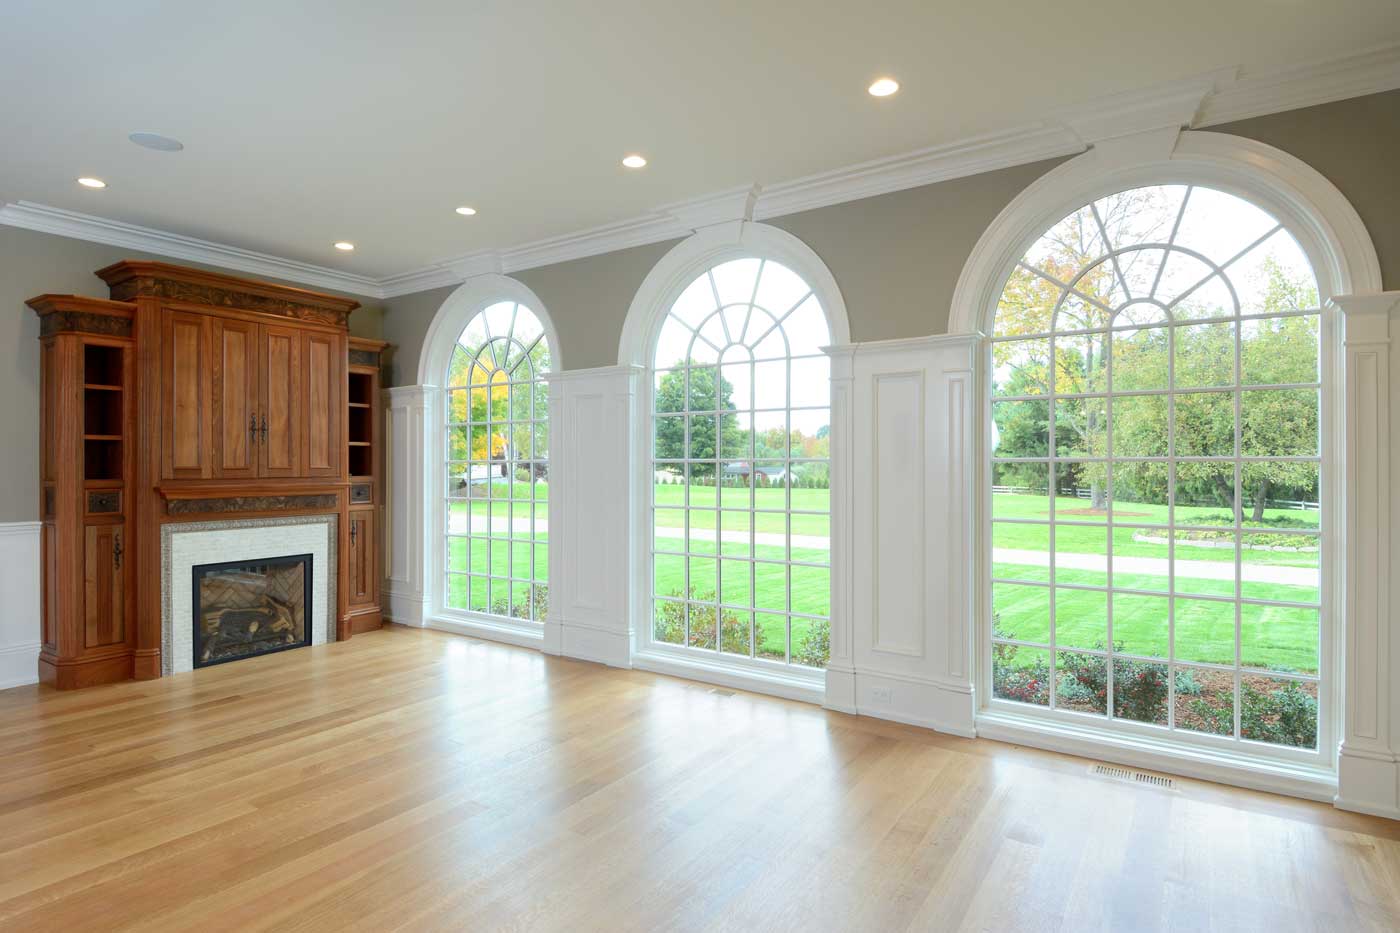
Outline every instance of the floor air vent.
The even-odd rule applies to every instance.
[[[1112,765],[1104,764],[1095,764],[1090,770],[1090,774],[1125,782],[1141,784],[1170,790],[1175,788],[1174,780],[1171,778]]]

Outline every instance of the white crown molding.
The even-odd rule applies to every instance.
[[[201,239],[21,200],[0,205],[0,224],[134,250],[307,285],[376,298],[382,297],[380,283],[373,277],[347,272]]]
[[[637,217],[502,249],[481,250],[378,279],[208,241],[24,201],[0,206],[0,224],[82,239],[353,294],[383,299],[459,284],[478,274],[504,274],[682,238],[704,227],[737,220],[762,220],[1044,160],[1079,154],[1092,146],[1157,129],[1201,128],[1400,88],[1400,42],[1355,53],[1256,73],[1229,67],[1048,111],[1044,119],[1028,125],[875,160],[764,187],[749,185],[662,206]]]
[[[1204,101],[1195,126],[1205,127],[1377,93],[1400,89],[1400,43],[1391,43],[1360,52],[1257,73],[1242,72],[1237,81],[1222,87]]]
[[[754,208],[754,219],[761,220],[912,188],[947,180],[1082,152],[1084,143],[1065,127],[1038,124],[870,161],[764,188]]]
[[[1193,125],[1206,99],[1221,86],[1234,80],[1236,69],[1231,68],[1148,87],[1100,97],[1074,106],[1053,111],[1049,118],[1067,127],[1086,145],[1118,137],[1138,134],[1166,127],[1179,129]]]

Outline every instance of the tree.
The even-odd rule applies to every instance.
[[[655,420],[655,459],[714,461],[717,457],[716,441],[726,450],[747,449],[747,434],[739,427],[737,415],[729,412],[732,408],[733,384],[719,375],[716,367],[700,365],[689,359],[682,367],[664,373],[657,388],[655,400],[657,413],[706,412],[726,412],[719,415],[719,436],[716,435],[716,414],[693,414],[688,419],[679,417],[660,417]],[[712,463],[693,463],[690,476],[709,477],[715,475],[715,467]],[[685,423],[689,419],[691,436],[687,451]],[[687,400],[687,375],[689,379],[689,396]]]

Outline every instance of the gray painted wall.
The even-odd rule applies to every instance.
[[[38,520],[39,420],[39,329],[37,316],[23,302],[42,293],[77,294],[106,298],[108,288],[93,272],[122,259],[152,259],[175,262],[164,257],[0,225],[0,327],[0,439],[0,522]],[[380,337],[383,311],[378,300],[351,295],[367,306],[350,314],[351,332],[361,336]]]
[[[848,309],[854,341],[920,336],[945,332],[955,283],[974,244],[998,212],[1029,184],[1059,163],[1051,160],[767,220],[801,239],[821,256],[839,284]],[[1292,153],[1325,174],[1355,206],[1374,239],[1387,288],[1400,288],[1400,172],[1395,169],[1400,148],[1400,90],[1214,127],[1212,131],[1248,136]],[[556,324],[568,369],[614,365],[623,321],[634,295],[651,266],[674,244],[662,243],[520,272],[513,275],[536,291]],[[426,328],[451,287],[387,300],[384,336],[398,346],[390,377],[395,385],[415,383],[419,351]]]

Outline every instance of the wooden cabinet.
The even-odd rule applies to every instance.
[[[224,478],[246,478],[258,475],[257,419],[259,408],[259,326],[245,321],[214,318],[209,321],[212,367],[213,475]]]
[[[133,309],[123,303],[48,294],[29,301],[41,320],[41,464],[40,468],[41,566],[41,640],[39,674],[42,681],[64,688],[128,679],[133,675],[134,629],[130,521],[135,460],[134,343],[130,337]],[[172,464],[198,470],[199,447],[172,449]],[[176,420],[197,438],[202,427],[183,405]],[[167,328],[178,342],[185,339],[184,322],[176,320]]]
[[[350,560],[349,564],[350,598],[352,613],[356,608],[372,607],[377,610],[379,605],[375,509],[354,509],[349,512],[350,533]]]
[[[342,335],[303,327],[257,323],[244,317],[177,311],[169,313],[164,320],[163,479],[325,478],[342,476],[340,431],[343,415],[342,385],[346,370]]]
[[[165,435],[162,451],[163,476],[168,479],[190,479],[207,478],[213,474],[212,456],[213,452],[211,390],[211,371],[208,332],[209,319],[206,315],[184,312],[170,312],[163,321],[163,423]]]
[[[125,523],[89,524],[85,526],[85,542],[83,560],[84,649],[88,649],[127,644],[126,622],[128,612],[126,599],[129,562],[125,549]]]
[[[338,335],[307,332],[302,335],[302,365],[306,383],[303,409],[306,420],[304,435],[304,476],[321,477],[342,475],[344,459],[340,427],[345,416],[343,394],[346,376],[344,343]]]
[[[349,513],[350,539],[349,567],[351,628],[353,632],[367,631],[381,625],[380,582],[382,567],[382,523],[379,519],[383,503],[380,385],[381,353],[389,346],[383,342],[351,337],[348,341],[348,372],[345,384],[345,451],[350,479]]]
[[[262,372],[259,388],[261,419],[258,429],[258,450],[260,474],[265,477],[295,477],[301,475],[301,432],[303,407],[300,377],[303,370],[298,361],[301,336],[294,328],[266,325],[261,327],[260,356]]]
[[[176,523],[308,516],[335,520],[334,604],[326,608],[337,639],[380,626],[382,503],[378,373],[383,342],[354,340],[348,336],[348,315],[359,305],[353,299],[149,261],[123,261],[97,271],[110,290],[111,300],[45,294],[28,302],[39,316],[41,373],[40,540],[42,566],[39,674],[43,681],[65,688],[118,680],[160,677],[162,666],[166,557],[162,530]]]

